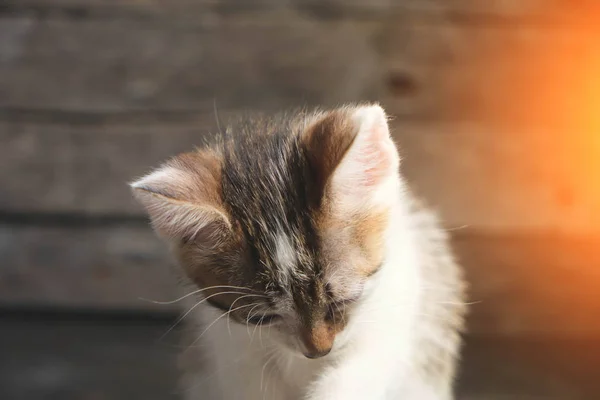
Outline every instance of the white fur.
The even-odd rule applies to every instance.
[[[282,282],[289,282],[289,277],[293,272],[297,263],[297,256],[292,244],[291,239],[280,230],[275,237],[275,259],[283,276],[281,278]]]
[[[385,237],[385,262],[379,271],[367,281],[356,309],[350,315],[348,325],[336,337],[332,351],[327,356],[314,360],[304,358],[300,352],[283,345],[277,331],[268,327],[247,327],[234,323],[230,324],[209,306],[198,307],[192,315],[200,325],[207,326],[217,320],[198,342],[204,344],[199,353],[206,357],[204,367],[188,368],[184,383],[188,400],[401,400],[451,400],[450,375],[435,382],[423,371],[423,353],[430,350],[421,347],[425,337],[454,354],[458,343],[445,338],[444,321],[449,316],[442,313],[436,319],[423,321],[423,310],[432,298],[426,296],[426,288],[437,284],[438,274],[426,274],[432,264],[440,263],[441,267],[455,268],[451,260],[445,259],[447,251],[443,248],[428,248],[426,239],[432,232],[419,230],[421,216],[411,210],[412,200],[404,191],[397,167],[399,159],[388,132],[384,113],[379,106],[361,108],[355,117],[360,125],[359,137],[335,174],[335,189],[346,193],[344,210],[376,204],[391,205],[390,220]],[[373,193],[360,193],[361,175],[376,158],[369,155],[355,159],[352,152],[371,149],[370,145],[363,146],[374,129],[386,130],[381,150],[392,158],[390,172],[381,179]],[[275,254],[282,265],[291,265],[297,260],[290,239],[280,234],[275,242]],[[439,229],[433,220],[433,236]],[[191,347],[191,359],[196,359]]]
[[[399,201],[394,210],[387,236],[386,262],[379,273],[368,282],[358,308],[352,315],[348,326],[336,339],[332,353],[321,359],[309,360],[280,346],[278,341],[272,339],[268,327],[256,328],[231,324],[231,337],[228,332],[226,319],[222,318],[203,337],[210,368],[188,376],[188,400],[229,400],[233,399],[256,400],[272,399],[325,400],[378,400],[391,399],[414,400],[447,400],[451,398],[447,391],[437,391],[424,381],[415,362],[416,327],[424,287],[418,241],[412,228],[413,216]],[[207,306],[194,316],[205,326],[220,315]],[[430,335],[440,335],[433,327]],[[394,193],[387,193],[394,198],[399,196]]]

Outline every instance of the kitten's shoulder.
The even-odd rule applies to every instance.
[[[420,350],[417,356],[416,365],[419,375],[425,376],[431,384],[440,388],[449,387],[448,382],[454,380],[456,372],[456,360],[459,356],[461,345],[461,336],[465,328],[467,288],[462,269],[453,251],[451,238],[436,212],[422,199],[412,195],[410,213],[422,264],[421,272],[423,283],[423,293],[420,320],[418,324],[418,346]]]

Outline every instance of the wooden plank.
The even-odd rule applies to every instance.
[[[411,123],[395,119],[392,128],[403,157],[403,171],[416,191],[440,211],[448,228],[467,225],[476,229],[509,231],[534,229],[564,232],[595,232],[600,224],[600,187],[589,183],[596,181],[595,171],[600,170],[600,144],[593,132],[514,130],[471,125]],[[216,131],[214,115],[210,114],[187,120],[164,122],[148,120],[65,123],[3,121],[0,127],[0,213],[79,213],[89,215],[118,215],[142,216],[140,207],[132,200],[126,183],[146,172],[168,157],[202,143],[204,134]]]
[[[432,12],[441,12],[453,16],[480,17],[484,16],[495,17],[503,17],[510,20],[521,19],[532,21],[548,20],[557,21],[566,21],[585,16],[594,20],[599,16],[593,14],[599,11],[599,4],[594,0],[580,0],[574,8],[573,2],[568,0],[452,0],[409,0],[405,2],[401,0],[397,0],[395,4],[407,3],[415,9]]]
[[[169,111],[211,111],[215,98],[222,109],[276,109],[305,104],[326,106],[351,101],[380,100],[392,107],[399,115],[423,119],[480,121],[503,125],[570,126],[592,113],[581,116],[582,105],[599,101],[600,89],[589,90],[590,82],[597,86],[595,76],[600,64],[597,48],[600,32],[591,24],[559,26],[472,24],[454,20],[445,14],[426,20],[403,15],[369,21],[319,20],[298,12],[278,11],[247,19],[228,16],[204,22],[197,26],[178,25],[165,21],[107,19],[99,20],[37,20],[25,18],[3,19],[0,52],[0,107],[94,112]]]
[[[464,263],[471,288],[471,301],[478,303],[471,305],[470,330],[477,334],[534,335],[540,334],[584,336],[600,333],[600,322],[597,317],[600,312],[600,301],[596,293],[600,283],[600,248],[597,236],[569,236],[536,234],[522,235],[486,235],[463,233],[455,233],[454,243],[458,257]]]
[[[600,186],[591,183],[597,181],[597,173],[600,169],[600,144],[594,131],[560,131],[503,129],[476,125],[400,124],[395,126],[395,133],[403,158],[405,174],[416,191],[439,210],[447,227],[459,227],[465,225],[477,229],[509,232],[523,230],[562,232],[597,232],[600,222]]]
[[[596,72],[600,67],[600,54],[598,50],[600,31],[593,25],[582,24],[568,27],[518,25],[514,26],[472,25],[457,23],[419,23],[407,19],[387,26],[380,34],[379,48],[381,52],[382,70],[386,71],[386,90],[380,98],[393,109],[404,110],[405,115],[421,116],[431,120],[443,120],[478,121],[492,125],[515,128],[532,127],[579,129],[599,124],[595,107],[600,101],[600,82]]]
[[[299,0],[293,1],[263,0],[250,2],[230,0],[147,0],[143,1],[127,0],[5,0],[7,9],[19,11],[35,10],[48,13],[62,11],[74,17],[94,15],[104,15],[108,13],[118,13],[124,15],[161,17],[166,15],[184,18],[195,12],[247,13],[255,11],[265,12],[276,8],[308,11],[317,16],[334,17],[362,14],[362,17],[375,16],[397,12],[447,13],[455,15],[510,17],[546,17],[563,18],[575,14],[591,13],[598,10],[598,3],[592,0],[579,1],[577,7],[573,7],[571,2],[564,0],[394,0],[375,0],[371,1],[353,0]]]
[[[376,99],[379,75],[376,53],[369,43],[370,24],[329,23],[283,12],[269,17],[241,20],[230,18],[203,21],[199,26],[173,25],[168,20],[161,23],[115,19],[74,21],[68,20],[36,20],[24,17],[4,19],[0,25],[2,30],[0,52],[0,107],[106,112],[129,110],[211,110],[215,98],[221,108],[245,108],[271,109],[306,104],[329,105],[346,101]]]
[[[166,251],[148,227],[118,225],[101,227],[19,226],[1,225],[0,230],[0,257],[2,261],[0,268],[0,301],[5,304],[80,307],[98,307],[106,309],[133,309],[162,311],[169,310],[169,306],[161,306],[139,299],[143,298],[161,301],[175,299],[173,264]]]
[[[53,212],[95,214],[140,214],[141,210],[132,199],[127,183],[149,171],[167,158],[201,144],[205,133],[215,125],[212,115],[183,126],[147,122],[139,125],[132,125],[116,123],[87,125],[37,124],[13,122],[0,122],[0,141],[3,145],[0,151],[0,209],[6,212]]]
[[[0,304],[39,305],[61,307],[95,307],[119,309],[123,308],[173,312],[176,308],[141,301],[139,297],[162,301],[176,298],[170,258],[166,254],[166,246],[159,244],[148,227],[120,225],[71,228],[55,226],[0,226],[0,255],[3,261],[0,270]],[[470,295],[473,302],[469,325],[471,333],[513,335],[528,334],[582,335],[600,333],[600,321],[596,317],[600,311],[597,289],[600,281],[600,240],[596,237],[576,237],[533,234],[529,235],[505,235],[483,234],[465,230],[456,232],[454,242],[459,259],[464,263],[471,287]]]

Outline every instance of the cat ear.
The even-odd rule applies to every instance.
[[[220,199],[220,162],[214,153],[206,151],[199,151],[178,156],[155,171],[130,184],[135,198],[144,206],[149,215],[155,229],[160,236],[170,239],[177,239],[186,241],[197,240],[207,245],[214,245],[219,239],[231,226]]]
[[[386,114],[378,104],[337,110],[330,113],[317,122],[311,127],[309,137],[309,153],[321,183],[325,183],[325,191],[330,200],[344,211],[353,211],[378,204],[390,203],[396,199],[400,181],[398,171],[400,160],[396,147],[391,139]]]
[[[384,203],[397,197],[394,191],[398,189],[398,171],[400,159],[396,147],[391,138],[386,115],[383,109],[377,105],[359,107],[351,113],[350,117],[355,128],[356,134],[353,142],[335,170],[331,178],[331,190],[334,197],[345,208],[353,209],[378,203]]]

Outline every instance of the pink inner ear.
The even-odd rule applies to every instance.
[[[180,155],[177,159],[131,184],[135,196],[146,209],[157,232],[162,236],[174,239],[196,239],[210,245],[218,235],[229,227],[229,222],[219,202],[217,192],[217,182],[214,171],[210,170],[210,154],[201,157],[198,152],[191,155]]]
[[[357,109],[354,115],[354,121],[358,128],[358,132],[351,147],[334,174],[332,185],[333,194],[344,197],[351,202],[357,202],[364,201],[366,196],[372,193],[376,187],[386,182],[387,178],[393,175],[398,166],[399,158],[396,148],[390,137],[385,112],[378,106],[370,106]]]
[[[356,162],[364,166],[362,184],[368,187],[377,186],[394,168],[395,149],[389,136],[387,126],[383,125],[379,124],[374,124],[365,131],[360,133],[362,136],[357,153],[355,155]]]

